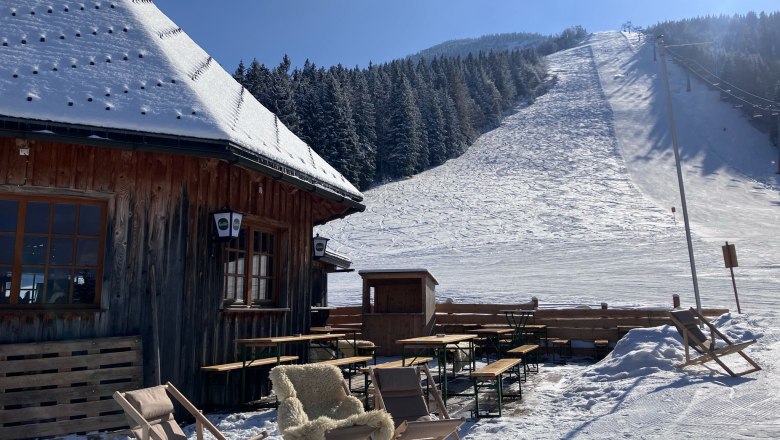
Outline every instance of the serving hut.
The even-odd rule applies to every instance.
[[[426,269],[396,269],[394,270],[363,270],[358,272],[363,280],[362,306],[363,312],[363,338],[372,341],[379,346],[377,354],[385,356],[400,355],[403,349],[396,344],[396,340],[431,335],[435,322],[435,287],[439,283]]]
[[[312,285],[312,227],[363,210],[361,193],[270,113],[151,2],[114,1],[90,8],[33,0],[16,3],[19,13],[1,15],[0,56],[0,335],[0,345],[140,335],[144,385],[170,381],[197,405],[203,402],[206,388],[201,366],[237,361],[235,339],[302,333],[309,327]],[[217,210],[244,214],[235,224],[236,239],[217,240],[215,216]],[[210,399],[228,403],[238,401],[237,385],[212,394]],[[250,382],[250,392],[257,395],[261,388]],[[0,411],[20,407],[0,405]]]

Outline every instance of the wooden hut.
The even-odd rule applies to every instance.
[[[85,5],[70,2],[23,0],[0,13],[0,275],[0,345],[139,335],[143,343],[143,383],[171,381],[196,403],[203,403],[208,390],[200,366],[237,361],[234,339],[300,333],[309,326],[313,267],[311,243],[313,226],[363,210],[361,193],[269,112],[150,1],[119,0]],[[213,213],[226,209],[244,214],[238,239],[218,241]],[[230,387],[215,399],[233,402],[238,389]]]

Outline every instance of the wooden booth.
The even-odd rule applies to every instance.
[[[380,347],[376,353],[383,356],[401,355],[401,347],[395,343],[396,340],[428,335],[432,333],[435,322],[435,287],[439,282],[425,269],[397,269],[393,270],[364,270],[358,272],[363,280],[363,295],[362,299],[363,315],[363,338],[373,342]]]

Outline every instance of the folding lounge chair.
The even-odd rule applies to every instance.
[[[130,423],[132,433],[138,440],[186,440],[187,437],[173,418],[174,406],[167,393],[171,394],[196,420],[196,434],[198,440],[202,440],[204,427],[215,437],[219,440],[225,440],[225,436],[192,404],[169,382],[163,385],[126,392],[116,391],[112,396],[124,410]],[[264,431],[260,434],[251,439],[256,440],[267,437],[268,433]]]
[[[386,411],[364,411],[361,401],[351,395],[339,368],[331,365],[317,364],[303,364],[301,365],[281,365],[273,368],[269,376],[279,403],[277,419],[279,428],[285,440],[356,440],[360,439],[389,440],[393,434],[393,421]]]
[[[686,362],[678,366],[683,368],[690,365],[702,364],[712,360],[719,364],[728,374],[735,377],[761,370],[760,366],[743,352],[745,348],[758,341],[754,340],[735,344],[695,309],[691,308],[690,310],[670,311],[671,320],[677,328],[684,340]],[[742,372],[736,373],[729,368],[720,358],[730,354],[740,354],[753,368]],[[707,338],[698,325],[697,319],[710,328],[710,338]],[[690,347],[697,351],[700,355],[691,359]],[[723,343],[717,344],[716,335]]]
[[[457,433],[458,428],[465,422],[465,418],[451,419],[435,385],[427,365],[422,365],[421,369],[425,372],[429,385],[429,393],[432,394],[439,409],[439,420],[432,420],[420,382],[419,370],[415,367],[385,368],[378,369],[370,368],[369,371],[374,385],[375,395],[375,408],[387,410],[393,417],[396,427],[394,439],[445,439],[451,436],[457,440],[459,437]]]

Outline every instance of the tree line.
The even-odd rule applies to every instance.
[[[522,99],[532,99],[542,93],[546,69],[543,56],[535,49],[474,52],[466,56],[423,58],[416,60],[407,58],[365,68],[319,67],[307,60],[302,67],[293,69],[291,60],[286,55],[278,66],[269,68],[254,60],[246,67],[242,61],[234,72],[234,77],[289,128],[358,188],[365,189],[376,184],[409,176],[459,156],[482,133],[498,126],[504,114]],[[578,27],[545,42],[544,52],[574,46],[576,38],[584,36],[585,30]]]
[[[663,22],[648,29],[655,35],[663,35],[666,45],[688,45],[673,48],[675,53],[704,67],[711,75],[710,83],[720,88],[724,99],[731,100],[754,120],[759,127],[767,129],[777,144],[777,115],[780,107],[772,102],[780,102],[780,12],[764,13],[749,12],[742,14],[699,17],[685,20]],[[740,91],[733,89],[730,85],[736,86]]]

